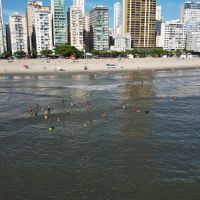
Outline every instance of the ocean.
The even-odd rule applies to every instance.
[[[135,73],[103,73],[88,75],[47,76],[1,77],[0,82],[0,200],[44,200],[48,199],[63,200],[171,200],[200,200],[200,71],[187,71],[179,71]],[[50,120],[44,120],[43,111],[48,108],[52,109],[49,115]],[[27,112],[31,107],[36,116]],[[50,126],[55,129],[49,131]]]

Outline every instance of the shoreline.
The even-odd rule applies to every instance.
[[[0,76],[16,76],[33,75],[37,76],[54,75],[65,75],[82,74],[105,73],[138,72],[147,71],[154,71],[187,70],[200,69],[200,58],[188,58],[184,59],[176,58],[145,58],[123,59],[119,59],[103,58],[101,59],[83,59],[72,61],[74,60],[62,59],[53,59],[49,60],[39,59],[34,59],[8,60],[0,60]]]

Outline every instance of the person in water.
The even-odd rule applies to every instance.
[[[62,104],[64,104],[64,100],[62,98]]]
[[[49,127],[49,132],[53,132],[55,128],[56,127],[53,126]]]

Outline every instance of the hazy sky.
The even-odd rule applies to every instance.
[[[164,18],[164,19],[168,20],[175,19],[179,17],[180,8],[181,4],[185,2],[185,0],[157,0],[157,4],[162,6],[163,10],[162,14]],[[28,1],[29,0],[2,0],[4,22],[7,22],[8,20],[8,16],[14,12],[12,11],[17,11],[21,13],[25,13],[25,7]],[[115,0],[85,0],[86,2],[86,10],[89,11],[94,5],[99,4],[108,6],[110,9],[110,22],[112,26],[113,16],[113,5]],[[42,1],[44,5],[48,5],[50,4],[50,0],[39,0]],[[66,0],[66,6],[68,7],[72,4],[72,0]]]

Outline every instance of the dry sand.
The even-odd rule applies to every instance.
[[[174,70],[191,69],[200,69],[200,58],[189,58],[185,59],[175,58],[136,58],[134,59],[82,59],[74,61],[66,59],[55,59],[50,60],[40,59],[25,59],[9,61],[10,60],[0,60],[0,76],[15,75],[41,75],[64,74],[72,74],[87,73],[110,72],[124,72],[145,71],[149,70],[156,71]],[[84,69],[87,68],[87,70]]]

